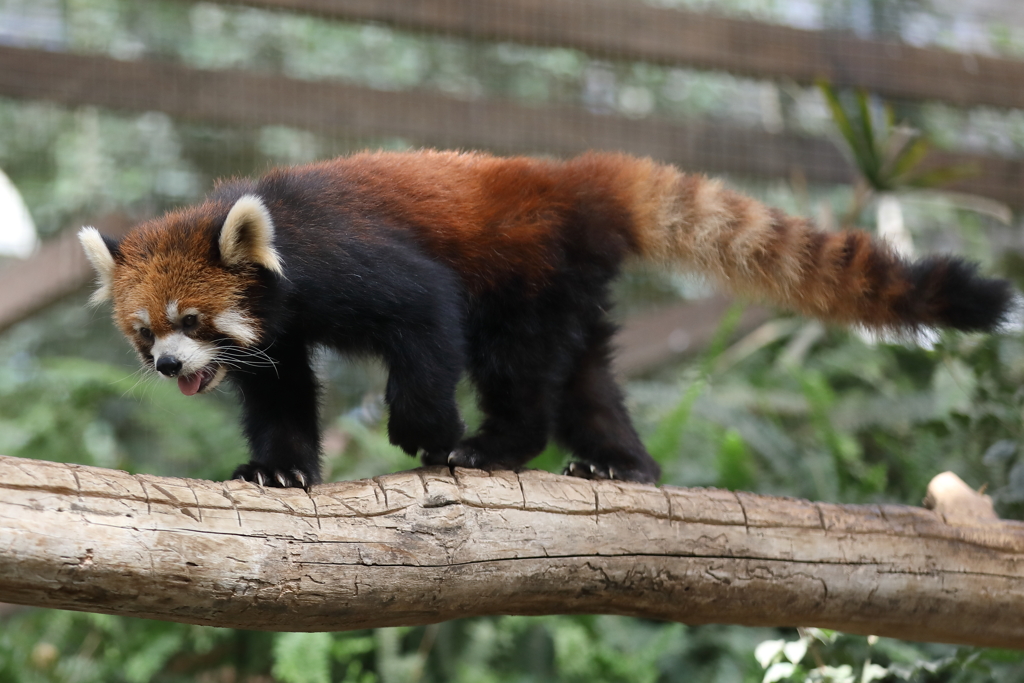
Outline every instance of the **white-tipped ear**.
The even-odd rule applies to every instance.
[[[256,264],[283,276],[283,269],[281,260],[274,246],[274,225],[269,212],[259,197],[252,195],[243,195],[236,202],[228,214],[222,227],[219,238],[219,245],[222,261],[229,266],[240,265],[246,263]]]
[[[113,277],[115,266],[115,261],[110,249],[99,232],[93,227],[83,227],[77,235],[86,255],[97,275],[97,289],[90,298],[90,303],[96,305],[111,297]]]

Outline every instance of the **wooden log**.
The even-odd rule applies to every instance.
[[[893,41],[861,39],[845,31],[799,29],[780,25],[619,0],[395,0],[215,0],[224,3],[310,13],[334,19],[377,22],[399,27],[479,39],[514,41],[529,45],[572,47],[599,57],[635,60],[719,70],[749,77],[793,81],[806,85],[822,77],[841,87],[862,87],[891,99],[936,100],[962,106],[1024,107],[1024,61],[931,48],[920,48]]]
[[[986,520],[950,526],[934,511],[895,505],[836,505],[709,489],[686,489],[578,479],[531,471],[520,473],[425,469],[301,490],[261,489],[253,484],[174,479],[0,456],[0,601],[248,629],[317,631],[431,623],[462,617],[497,614],[611,613],[683,622],[822,627],[915,640],[1024,648],[1024,523]]]

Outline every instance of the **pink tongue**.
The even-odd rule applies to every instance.
[[[178,376],[178,385],[180,390],[184,395],[189,396],[195,395],[198,391],[203,377],[203,373],[198,372],[190,376]]]

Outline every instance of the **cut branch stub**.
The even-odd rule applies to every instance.
[[[684,622],[829,627],[849,632],[978,645],[1024,646],[1024,523],[993,520],[950,526],[935,512],[903,506],[842,506],[710,489],[661,488],[610,481],[589,481],[532,471],[523,473],[428,469],[315,487],[312,491],[265,489],[243,482],[214,482],[128,475],[122,472],[0,456],[0,601],[250,629],[281,630],[337,630],[426,623],[486,614],[612,613]]]

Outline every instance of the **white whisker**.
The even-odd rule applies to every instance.
[[[152,379],[152,375],[144,372],[145,368],[143,368],[126,377],[129,378],[136,375],[136,380],[132,386],[125,390],[121,395],[121,399],[130,394],[134,395],[134,391],[141,383],[143,386],[143,394],[137,398],[144,398],[145,394],[145,389],[149,388],[152,384],[152,382],[148,381]]]
[[[216,361],[217,362],[237,370],[244,368],[274,368],[277,375],[277,362],[262,349],[251,347],[245,347],[234,345],[226,345],[218,347]]]

